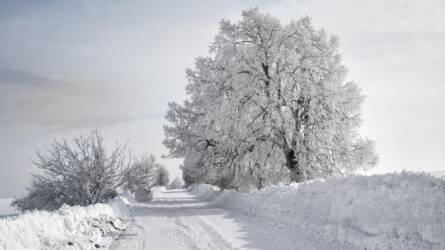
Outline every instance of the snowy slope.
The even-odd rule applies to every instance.
[[[270,221],[285,231],[304,228],[308,233],[321,242],[343,242],[344,248],[361,249],[445,249],[445,181],[426,174],[403,173],[397,174],[392,174],[369,176],[353,176],[341,178],[334,178],[287,186],[279,186],[271,187],[261,191],[254,191],[248,194],[231,191],[225,191],[221,192],[212,186],[204,185],[196,186],[191,189],[193,193],[207,199],[216,205],[231,210],[241,211],[253,217]]]
[[[107,204],[97,204],[85,207],[76,206],[72,207],[66,206],[54,212],[42,211],[37,211],[27,212],[14,217],[0,218],[0,249],[63,249],[95,249],[99,247],[106,247],[111,243],[113,236],[122,231],[125,226],[124,220],[128,214],[125,197],[120,197]]]

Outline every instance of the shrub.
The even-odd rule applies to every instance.
[[[184,183],[181,178],[177,177],[170,183],[169,188],[170,189],[178,189],[183,188],[184,184]]]
[[[125,147],[118,144],[110,153],[106,152],[105,147],[103,143],[104,139],[98,130],[92,130],[88,136],[82,136],[73,140],[73,144],[68,144],[66,140],[60,142],[55,140],[43,153],[37,151],[37,160],[33,162],[35,166],[41,170],[41,174],[33,175],[32,184],[28,189],[29,193],[25,197],[14,200],[12,205],[23,211],[34,209],[55,210],[64,204],[71,205],[80,205],[84,206],[95,203],[104,202],[116,196],[116,188],[120,186],[124,179],[123,177],[129,167],[128,160],[124,153]]]
[[[125,181],[124,188],[130,192],[134,192],[141,186],[149,189],[155,185],[157,181],[156,179],[157,175],[155,170],[158,165],[154,156],[152,155],[143,155],[137,159],[131,164],[131,168],[125,173]]]
[[[170,181],[169,180],[169,173],[167,169],[163,166],[162,165],[158,166],[156,173],[156,185],[159,186],[166,186],[168,185]]]

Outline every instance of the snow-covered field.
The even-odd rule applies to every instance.
[[[0,249],[93,249],[100,248],[123,249],[305,249],[445,249],[445,180],[424,174],[403,172],[398,174],[333,178],[286,186],[273,186],[260,191],[245,193],[218,189],[209,185],[197,185],[188,190],[167,190],[160,188],[154,189],[154,201],[146,203],[137,203],[127,193],[107,204],[98,204],[86,207],[65,207],[55,212],[37,211],[0,219]]]
[[[292,231],[296,233],[305,231],[310,237],[306,238],[320,242],[336,242],[348,249],[445,249],[445,180],[424,174],[404,173],[398,174],[390,174],[370,176],[352,176],[344,178],[334,178],[287,186],[279,186],[271,187],[261,191],[254,191],[248,194],[231,191],[219,191],[214,187],[206,185],[195,186],[191,189],[193,193],[209,200],[214,204],[228,209],[241,211],[253,217],[273,222],[277,227]]]
[[[26,212],[17,216],[0,218],[0,249],[93,249],[107,247],[111,244],[114,236],[122,231],[125,227],[125,222],[129,214],[127,207],[128,200],[124,197],[120,197],[107,204],[97,204],[85,207],[76,206],[72,207],[63,207],[55,212],[39,211]]]

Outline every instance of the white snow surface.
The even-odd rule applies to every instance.
[[[425,174],[403,172],[398,174],[331,178],[298,184],[276,186],[248,193],[219,189],[209,185],[197,185],[187,190],[167,190],[155,187],[153,201],[144,203],[137,202],[127,193],[107,204],[98,204],[86,207],[66,207],[54,212],[33,211],[13,217],[0,219],[0,249],[96,249],[96,245],[103,249],[219,249],[386,249],[445,249],[445,180]]]
[[[126,203],[129,203],[125,196],[121,196],[106,204],[96,204],[84,207],[78,206],[69,207],[65,206],[56,211],[51,212],[47,211],[31,211],[15,216],[0,218],[0,249],[93,249],[107,247],[111,244],[113,237],[124,229],[126,220],[130,218]]]
[[[295,244],[301,244],[297,241],[306,240],[305,249],[321,248],[330,250],[335,245],[328,245],[335,242],[342,249],[445,249],[445,181],[427,174],[403,172],[398,174],[391,174],[368,176],[353,176],[312,181],[305,183],[270,187],[260,191],[253,191],[249,193],[242,193],[234,191],[220,191],[216,188],[208,185],[201,185],[192,187],[192,193],[205,198],[218,206],[233,210],[241,211],[250,216],[272,222],[277,227],[293,231]],[[301,233],[308,237],[297,236]],[[293,245],[296,250],[300,248]],[[310,241],[314,241],[311,246]]]
[[[445,249],[445,180],[424,174],[403,172],[399,174],[390,174],[370,176],[353,176],[320,180],[286,186],[273,186],[260,191],[245,193],[234,191],[222,191],[210,185],[197,185],[188,190],[155,190],[154,201],[146,203],[133,202],[129,204],[134,216],[134,221],[127,231],[122,233],[112,245],[110,249],[280,249]]]

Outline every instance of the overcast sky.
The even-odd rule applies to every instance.
[[[303,0],[297,1],[121,1],[116,0],[90,1],[10,1],[0,0],[0,198],[22,195],[34,169],[30,161],[35,151],[55,138],[71,138],[94,128],[101,128],[110,144],[116,141],[126,142],[135,153],[150,152],[159,157],[167,151],[162,145],[164,116],[169,101],[182,101],[185,97],[185,68],[193,66],[194,58],[207,55],[209,45],[218,30],[218,21],[222,18],[238,20],[243,9],[256,6],[285,22],[307,15],[311,16],[315,25],[339,36],[344,63],[349,69],[349,78],[358,82],[367,98],[363,107],[363,134],[375,140],[381,163],[372,171],[378,173],[406,170],[421,170],[434,171],[445,170],[443,159],[445,144],[445,105],[442,97],[445,92],[445,5],[443,1],[414,0],[410,1],[316,1]],[[180,175],[178,167],[181,161],[159,159],[176,175]]]

